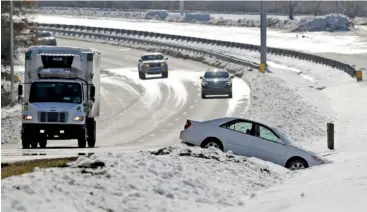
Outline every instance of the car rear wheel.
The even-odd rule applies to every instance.
[[[208,138],[204,140],[201,146],[202,148],[206,148],[213,147],[219,149],[223,151],[223,146],[222,144],[218,139],[214,138]]]
[[[219,144],[215,142],[210,142],[206,144],[205,147],[205,148],[214,147],[219,149]]]
[[[203,92],[201,95],[202,99],[205,99],[206,97],[206,96]]]
[[[296,159],[290,162],[289,163],[287,167],[289,169],[293,171],[298,170],[306,169],[308,166],[307,162],[301,159]]]

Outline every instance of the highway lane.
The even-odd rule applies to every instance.
[[[250,103],[249,101],[250,91],[246,83],[240,79],[234,79],[233,99],[201,99],[200,90],[200,77],[209,67],[202,63],[170,57],[168,61],[170,73],[168,79],[152,79],[142,80],[138,79],[137,66],[138,59],[143,51],[107,44],[65,39],[58,39],[59,45],[97,48],[102,54],[101,101],[101,115],[97,122],[97,137],[96,148],[78,149],[76,140],[48,141],[48,149],[38,149],[22,150],[20,144],[2,144],[2,160],[6,161],[54,156],[66,156],[89,152],[99,153],[105,152],[153,149],[180,142],[178,136],[187,119],[201,120],[225,116],[240,116],[246,111]],[[35,154],[33,157],[28,154]],[[41,156],[38,154],[47,154]]]

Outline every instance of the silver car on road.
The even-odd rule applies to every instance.
[[[140,79],[145,79],[146,75],[150,75],[161,74],[163,79],[164,78],[168,78],[168,66],[167,62],[168,58],[161,53],[157,52],[151,52],[143,54],[139,60],[138,68],[139,76]]]
[[[206,95],[222,95],[227,94],[229,98],[232,98],[232,78],[234,78],[234,76],[229,74],[226,70],[222,69],[215,69],[205,72],[204,76],[199,78],[202,79],[201,88],[202,94],[202,98],[206,98]]]
[[[36,36],[36,44],[39,45],[44,45],[57,46],[57,42],[55,37],[53,36],[51,32],[45,31],[37,31]]]

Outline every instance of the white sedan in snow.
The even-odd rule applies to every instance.
[[[180,139],[185,143],[189,145],[199,146],[203,148],[214,147],[221,149],[223,151],[227,151],[231,150],[234,154],[257,158],[272,162],[292,170],[304,169],[309,167],[326,163],[324,159],[311,152],[295,146],[277,129],[254,121],[240,118],[220,118],[206,121],[201,121],[187,120],[184,129],[180,133]]]

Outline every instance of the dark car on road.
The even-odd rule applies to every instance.
[[[202,94],[202,98],[206,98],[206,95],[228,95],[229,98],[232,98],[232,80],[234,76],[229,74],[227,70],[221,69],[214,69],[205,72],[204,76],[200,77],[201,80],[202,78],[201,88]]]

